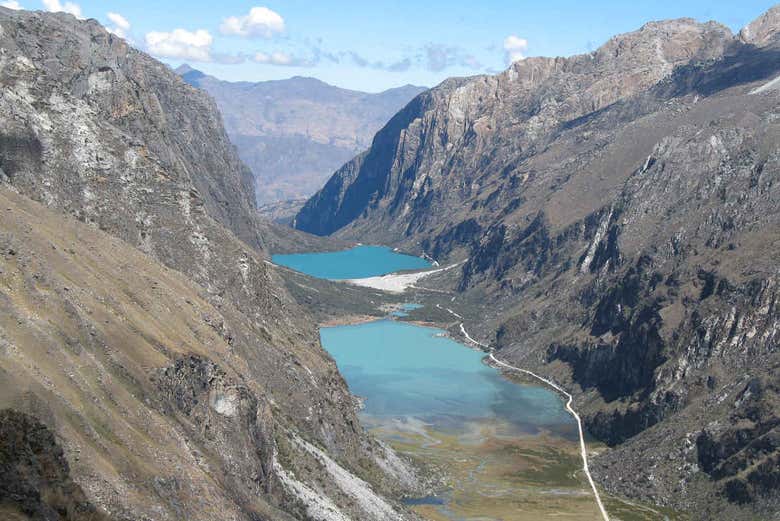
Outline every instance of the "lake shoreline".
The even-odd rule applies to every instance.
[[[318,323],[318,328],[327,328],[363,324],[385,319],[388,318],[383,316],[363,315],[346,315],[348,316],[336,317]]]
[[[446,329],[447,325],[441,323],[418,320],[405,320],[401,317],[394,316],[390,314],[380,316],[376,315],[350,315],[339,317],[334,317],[318,323],[318,328],[328,328],[354,325],[358,325],[386,320],[396,321],[402,323],[411,324],[429,329],[441,330],[442,332],[439,336],[448,338],[470,349],[488,354],[482,349],[470,345],[451,333]]]
[[[398,252],[383,246],[370,246],[359,244],[351,248],[329,252],[316,252],[289,254],[271,254],[271,262],[311,276],[334,281],[341,281],[349,279],[368,279],[390,275],[399,271],[408,272],[415,272],[419,270],[429,270],[433,267],[432,263],[424,258]]]

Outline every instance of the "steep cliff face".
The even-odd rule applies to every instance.
[[[677,65],[720,56],[732,39],[728,29],[713,23],[701,25],[689,19],[648,24],[637,32],[615,37],[593,54],[564,58],[533,58],[519,62],[500,75],[447,81],[419,97],[391,120],[376,136],[372,148],[336,173],[320,193],[315,195],[297,216],[296,227],[314,233],[368,236],[395,238],[430,232],[448,221],[451,210],[467,204],[479,194],[488,195],[488,182],[516,175],[519,163],[543,151],[564,123],[574,121],[648,88],[669,74]]]
[[[778,333],[775,287],[778,279],[780,140],[780,7],[775,7],[735,36],[718,24],[679,20],[647,24],[637,32],[615,37],[593,54],[564,59],[528,58],[498,76],[448,81],[418,98],[377,134],[372,149],[341,169],[303,208],[294,222],[302,230],[392,244],[432,254],[441,261],[466,260],[451,286],[461,301],[484,309],[471,318],[470,329],[498,347],[501,356],[552,375],[577,391],[590,431],[615,447],[598,461],[595,469],[603,485],[624,493],[697,511],[705,519],[724,507],[733,516],[746,515],[740,504],[764,514],[777,512],[776,444]]]
[[[305,519],[360,519],[371,516],[361,498],[373,494],[385,510],[377,519],[405,516],[371,490],[391,490],[399,481],[379,470],[389,453],[365,435],[357,420],[353,401],[335,366],[319,344],[315,326],[289,297],[267,264],[263,244],[280,239],[275,229],[255,216],[251,177],[229,142],[213,102],[160,63],[131,48],[91,20],[79,21],[69,15],[0,10],[0,177],[6,214],[0,223],[3,250],[0,292],[3,304],[2,407],[35,418],[62,439],[72,481],[83,490],[87,503],[116,518],[195,519]],[[325,458],[342,471],[356,482],[339,482],[325,470]],[[317,445],[323,453],[314,455],[308,447]]]

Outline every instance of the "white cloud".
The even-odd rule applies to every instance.
[[[11,0],[0,3],[0,6],[10,9],[15,10],[19,10],[23,9],[21,5],[15,0]]]
[[[475,69],[479,69],[483,67],[475,57],[459,47],[440,44],[430,43],[424,47],[425,59],[425,67],[431,71],[438,72],[453,66]]]
[[[128,20],[121,15],[113,12],[107,13],[107,18],[112,22],[119,28],[126,30],[130,29],[130,24]]]
[[[312,67],[318,64],[322,57],[321,51],[315,49],[312,55],[307,56],[303,56],[287,53],[289,52],[277,51],[268,53],[260,51],[256,52],[251,58],[255,63],[279,66],[306,67]]]
[[[126,38],[131,25],[128,20],[121,15],[113,12],[107,13],[107,18],[111,21],[113,25],[107,28],[108,31],[122,38]]]
[[[232,16],[224,19],[219,29],[223,34],[247,37],[257,37],[270,38],[275,34],[282,33],[285,28],[285,23],[283,18],[277,13],[265,7],[252,7],[248,14],[240,17]]]
[[[525,59],[524,53],[528,46],[527,40],[514,35],[509,35],[504,41],[503,46],[507,62],[512,63]]]
[[[182,59],[200,62],[206,62],[211,61],[211,46],[213,39],[208,30],[200,29],[193,32],[182,29],[176,29],[170,32],[150,32],[146,34],[145,39],[148,51],[155,56],[162,57]]]
[[[71,14],[79,19],[83,18],[81,8],[78,4],[67,1],[63,4],[58,0],[41,0],[46,10],[52,12],[63,12]]]
[[[269,54],[261,52],[257,52],[253,58],[255,62],[264,64],[283,65],[292,65],[294,61],[293,57],[283,52],[276,52]]]
[[[222,64],[229,65],[241,64],[246,62],[248,58],[246,54],[242,53],[237,54],[213,53],[211,56],[211,61]]]

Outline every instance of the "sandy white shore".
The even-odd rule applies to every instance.
[[[421,279],[433,274],[449,270],[461,264],[466,261],[464,261],[442,268],[420,272],[401,274],[390,274],[381,276],[353,279],[345,279],[340,281],[359,286],[382,290],[392,293],[402,293],[411,288]]]

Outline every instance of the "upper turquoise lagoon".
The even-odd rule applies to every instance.
[[[377,276],[399,271],[424,269],[431,267],[431,263],[422,258],[397,252],[388,247],[360,245],[350,249],[334,252],[273,255],[272,262],[315,277],[332,280],[362,278]]]

